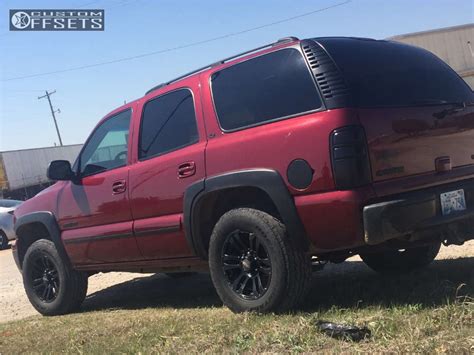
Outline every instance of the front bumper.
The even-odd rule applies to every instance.
[[[370,245],[379,244],[387,240],[408,237],[410,241],[424,239],[430,237],[438,237],[443,240],[457,241],[460,243],[473,237],[474,233],[474,180],[466,180],[427,189],[401,194],[385,201],[363,207],[364,235],[365,242]],[[464,189],[466,204],[466,210],[443,216],[441,210],[440,193]]]
[[[16,243],[17,242],[13,242],[11,246],[13,257],[13,258],[18,269],[21,271],[21,266],[18,253],[18,249]]]

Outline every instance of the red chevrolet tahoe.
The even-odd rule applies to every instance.
[[[301,40],[291,37],[220,61],[150,89],[142,98],[117,108],[98,123],[72,167],[68,161],[52,161],[47,175],[58,182],[20,206],[15,212],[15,229],[18,239],[12,252],[23,276],[26,292],[33,306],[45,316],[76,311],[86,296],[88,275],[109,271],[160,272],[173,275],[208,269],[216,289],[224,304],[234,311],[282,311],[296,306],[305,295],[313,268],[326,262],[340,262],[358,253],[369,267],[382,272],[406,271],[426,265],[434,259],[442,243],[460,245],[474,236],[474,99],[472,90],[450,67],[426,50],[390,41],[335,37]]]

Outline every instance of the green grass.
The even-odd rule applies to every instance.
[[[233,314],[221,305],[206,274],[186,279],[174,280],[158,275],[130,281],[93,294],[86,299],[82,313],[49,318],[39,316],[19,321],[0,324],[0,354],[31,352],[52,353],[65,352],[80,353],[221,352],[370,352],[474,353],[474,258],[437,261],[428,269],[410,274],[387,278],[368,271],[359,263],[352,263],[353,267],[341,273],[336,268],[316,274],[311,291],[304,305],[293,314],[277,315]],[[315,325],[319,319],[367,326],[372,332],[372,337],[359,343],[332,339],[319,332]]]

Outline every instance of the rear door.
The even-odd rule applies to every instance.
[[[141,119],[136,128],[138,131],[136,161],[130,169],[130,191],[132,211],[134,220],[134,232],[140,249],[145,259],[161,259],[193,256],[184,236],[182,216],[183,212],[183,200],[185,189],[191,184],[205,177],[204,153],[206,144],[199,93],[198,77],[186,79],[186,86],[145,98],[141,114]]]
[[[423,49],[395,42],[360,39],[336,39],[322,39],[320,42],[335,61],[350,88],[355,106],[359,108],[359,118],[366,131],[374,182],[423,174],[435,174],[446,169],[466,166],[474,164],[474,97],[470,88],[452,69],[433,54]],[[444,179],[440,176],[438,182]]]

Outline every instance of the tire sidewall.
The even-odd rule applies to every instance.
[[[360,255],[362,259],[369,267],[378,272],[387,273],[394,273],[399,272],[403,273],[412,271],[419,268],[426,266],[436,258],[441,246],[441,242],[437,242],[428,245],[417,247],[409,248],[402,252],[395,250],[378,253],[362,254]]]
[[[287,271],[285,263],[285,255],[282,251],[278,238],[270,227],[260,219],[243,209],[238,209],[225,213],[216,225],[211,236],[209,252],[209,262],[211,277],[217,292],[223,301],[225,305],[235,312],[252,311],[262,311],[266,308],[271,307],[279,303],[284,294],[287,275]],[[271,280],[267,290],[264,295],[255,300],[250,300],[244,299],[238,295],[232,290],[222,267],[222,257],[224,244],[228,235],[238,229],[247,232],[255,233],[267,250],[272,269]]]
[[[64,299],[66,296],[66,291],[69,275],[66,268],[59,255],[53,243],[48,240],[39,240],[32,244],[26,253],[23,264],[23,280],[24,286],[27,296],[31,303],[37,311],[44,315],[51,315],[61,313],[61,309],[64,303]],[[43,256],[45,254],[54,265],[58,273],[59,281],[59,291],[56,298],[51,302],[43,302],[37,295],[33,288],[32,283],[33,261],[38,257]]]
[[[0,250],[3,250],[7,248],[8,244],[8,239],[6,235],[3,231],[0,231]]]

